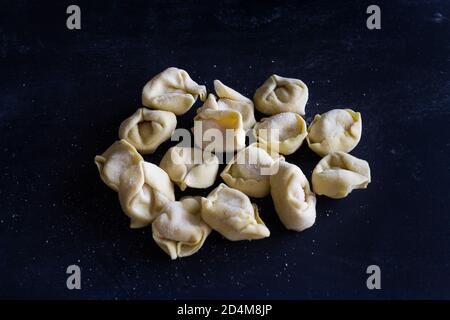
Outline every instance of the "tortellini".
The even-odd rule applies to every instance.
[[[270,193],[270,176],[272,172],[272,166],[279,157],[278,153],[270,154],[264,149],[260,147],[255,143],[237,153],[235,157],[230,161],[221,174],[222,178],[228,186],[239,190],[252,197],[264,197]]]
[[[354,149],[359,142],[361,137],[362,127],[362,123],[361,114],[350,109],[333,109],[321,115],[316,115],[308,128],[308,132],[307,141],[310,148],[319,155],[323,157],[329,153],[337,151],[349,152]]]
[[[242,117],[240,112],[232,110],[221,110],[216,107],[217,102],[215,96],[210,93],[207,99],[201,109],[203,109],[194,117],[194,136],[195,144],[205,150],[219,152],[230,152],[241,149],[245,147],[245,131],[243,127]]]
[[[168,203],[162,210],[160,215],[156,218],[152,224],[152,232],[153,238],[160,247],[173,259],[189,256],[198,251],[202,246],[205,240],[212,230],[201,218],[201,202],[199,197],[186,197],[178,201]]]
[[[298,231],[302,231],[310,227],[314,224],[316,217],[316,195],[311,191],[309,183],[307,179],[300,168],[293,164],[281,160],[278,164],[278,172],[270,177],[271,190],[271,194],[276,211],[281,221],[287,229]]]
[[[100,176],[104,183],[117,192],[119,190],[120,178],[121,174],[129,167],[143,161],[142,156],[137,151],[134,146],[129,143],[125,140],[115,141],[102,155],[97,155],[95,158],[95,163],[98,169]]]
[[[325,195],[332,198],[338,199],[346,197],[353,189],[365,189],[371,181],[371,177],[369,164],[365,161],[343,152],[333,152],[321,159],[315,168],[312,175],[312,183],[314,192],[319,195]]]
[[[272,115],[283,112],[294,112],[304,116],[305,112],[305,108],[308,98],[308,88],[305,83],[298,79],[286,78],[277,75],[273,75],[267,79],[262,86],[257,89],[254,95],[254,102],[257,110],[267,115]]]
[[[206,87],[193,81],[186,71],[170,66],[147,82],[142,90],[142,107],[121,123],[119,130],[120,141],[116,141],[102,154],[94,158],[102,180],[111,188],[117,192],[121,208],[130,220],[130,228],[140,228],[151,225],[152,236],[159,247],[173,259],[189,256],[199,251],[213,229],[230,241],[262,239],[270,236],[270,231],[260,217],[257,205],[251,202],[250,197],[262,198],[270,194],[279,219],[286,228],[300,232],[314,225],[316,218],[316,194],[338,199],[346,197],[353,189],[365,189],[372,180],[368,162],[347,154],[360,142],[362,129],[361,114],[350,109],[335,109],[314,117],[308,128],[303,118],[309,94],[307,85],[302,80],[272,75],[254,92],[253,101],[218,80],[214,80],[214,94],[207,95]],[[194,116],[194,147],[181,143],[167,150],[158,166],[147,161],[138,153],[147,154],[153,153],[176,132],[177,118],[190,110],[199,97],[203,103]],[[298,165],[287,162],[284,157],[297,151],[306,139],[311,150],[323,157],[312,171],[312,187]],[[186,197],[176,200],[174,184],[183,192],[188,188],[208,188],[214,185],[218,173],[220,156],[228,162],[220,175],[224,182],[215,187],[207,197]],[[268,116],[256,122],[255,109]],[[250,145],[246,147],[246,133],[249,132]],[[183,143],[191,139],[182,135]]]
[[[206,97],[206,87],[198,84],[191,79],[188,73],[184,70],[173,67],[170,67],[154,77],[144,86],[142,93],[142,103],[145,107],[173,112],[177,115],[181,115],[185,113],[190,109],[197,99],[198,96],[203,102]]]
[[[266,145],[270,149],[285,155],[291,154],[299,149],[307,135],[307,128],[306,123],[302,117],[299,114],[291,112],[283,112],[267,118],[263,118],[260,122],[255,125],[254,130],[254,134],[259,143]]]
[[[212,153],[196,148],[174,146],[167,151],[160,163],[160,167],[167,172],[171,180],[177,184],[183,192],[187,187],[196,188],[208,188],[214,184],[218,171],[219,163],[219,159]]]
[[[166,172],[157,166],[148,162],[143,161],[138,164],[130,167],[120,176],[119,195],[120,204],[124,212],[131,219],[130,228],[140,228],[148,225],[160,214],[161,210],[167,203],[175,201],[174,190],[172,182]]]
[[[151,110],[144,108],[140,108],[131,116],[122,122],[119,131],[119,137],[126,140],[130,143],[135,146],[137,150],[144,154],[153,153],[158,147],[163,142],[170,138],[176,128],[177,122],[175,114],[171,112],[158,110]]]
[[[212,228],[220,233],[226,238],[232,241],[258,239],[264,238],[269,236],[270,232],[261,219],[256,205],[251,203],[249,198],[245,194],[238,190],[229,187],[222,183],[209,194],[207,198],[202,198],[202,210],[201,214],[204,221]]]
[[[204,104],[201,108],[197,109],[197,113],[199,113],[206,108],[211,108],[217,110],[232,110],[237,111],[242,115],[243,128],[246,130],[252,128],[256,122],[254,114],[254,105],[252,101],[231,88],[225,85],[218,80],[214,80],[214,86],[216,94],[219,99],[216,103],[210,102],[212,103]]]

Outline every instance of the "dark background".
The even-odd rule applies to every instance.
[[[366,8],[372,1],[241,2],[141,1],[0,1],[0,298],[167,298],[171,299],[222,298],[450,298],[449,188],[450,116],[450,3],[446,1],[374,1],[381,7],[382,30],[369,31],[366,27]],[[150,229],[130,230],[115,193],[101,182],[93,159],[117,139],[118,125],[139,107],[142,86],[154,75],[170,65],[186,69],[194,80],[212,90],[212,81],[217,78],[250,98],[262,82],[273,73],[305,80],[310,90],[306,120],[329,109],[347,107],[360,111],[363,118],[363,137],[352,154],[370,162],[373,179],[367,190],[357,190],[341,201],[318,197],[316,225],[303,233],[288,232],[277,219],[270,197],[256,201],[272,234],[267,240],[230,242],[213,232],[201,250],[193,256],[173,261],[152,241]],[[319,158],[305,146],[287,159],[300,166],[309,178]],[[73,3],[81,5],[82,31],[69,31],[66,27],[66,7]],[[82,269],[82,291],[66,290],[66,267],[77,263]],[[372,264],[380,265],[383,289],[371,291],[366,288],[366,267]],[[168,141],[146,160],[157,162],[172,143]],[[190,128],[197,104],[179,122],[179,126]],[[209,190],[188,190],[186,194],[207,194]]]

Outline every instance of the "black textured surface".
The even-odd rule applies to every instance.
[[[369,1],[337,1],[280,2],[276,5],[261,1],[256,4],[227,1],[213,6],[211,2],[165,1],[78,2],[82,11],[82,31],[68,31],[65,26],[67,1],[16,1],[7,3],[2,0],[0,18],[0,167],[0,298],[392,298],[450,298],[449,188],[450,52],[450,4],[445,1],[377,1],[382,11],[382,30],[370,31],[365,26]],[[150,229],[129,230],[127,218],[122,214],[116,194],[102,183],[93,162],[94,156],[102,152],[116,139],[119,123],[140,106],[140,89],[149,78],[170,65],[186,69],[194,80],[212,89],[212,80],[217,79],[248,96],[272,73],[301,78],[308,84],[310,91],[306,120],[310,121],[314,114],[338,107],[349,107],[362,112],[364,137],[352,154],[369,161],[374,179],[367,190],[354,192],[343,201],[318,197],[316,226],[302,233],[289,232],[279,223],[270,198],[258,201],[264,219],[272,233],[269,239],[247,242],[230,242],[213,233],[199,252],[188,258],[172,261],[152,242]],[[300,166],[308,177],[319,158],[304,146],[289,159]],[[66,267],[74,263],[82,267],[82,291],[70,291],[65,288]],[[366,288],[366,266],[378,264],[382,271],[382,290],[370,291]],[[178,123],[188,129],[197,105]],[[148,160],[157,162],[171,143],[166,143]]]

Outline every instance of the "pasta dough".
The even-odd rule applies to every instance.
[[[251,203],[249,198],[245,194],[238,190],[230,188],[222,183],[209,194],[207,198],[202,198],[202,218],[209,226],[220,233],[226,238],[232,241],[256,239],[264,238],[269,236],[270,232],[261,219],[256,205]]]
[[[286,155],[292,154],[294,152],[299,149],[307,135],[307,128],[304,119],[296,113],[290,112],[284,112],[272,116],[268,118],[264,118],[254,126],[254,134],[259,143],[263,145],[267,145],[268,148],[276,152]]]
[[[151,110],[144,108],[140,108],[131,116],[122,122],[119,131],[119,135],[120,139],[124,139],[136,147],[137,150],[144,154],[153,153],[158,147],[162,143],[171,137],[177,125],[177,120],[175,114],[171,112],[158,110]]]
[[[283,161],[279,162],[278,172],[270,177],[271,193],[275,208],[281,221],[287,229],[298,231],[302,231],[310,227],[314,224],[316,217],[316,198],[310,187],[309,183],[307,179],[300,168],[293,164]]]
[[[213,185],[217,175],[219,164],[219,159],[211,153],[196,148],[182,147],[174,146],[168,150],[162,159],[160,165],[161,168],[166,171],[172,181],[176,183],[183,192],[187,187],[198,188],[207,188]]]
[[[253,101],[218,80],[214,80],[214,94],[207,95],[206,87],[193,81],[185,70],[172,67],[163,71],[147,82],[142,90],[142,106],[120,124],[119,141],[115,141],[103,154],[95,156],[95,162],[102,180],[111,188],[117,192],[121,208],[130,220],[130,228],[141,228],[151,224],[152,236],[159,247],[173,259],[189,256],[200,250],[211,231],[215,230],[228,240],[234,241],[262,239],[270,236],[270,231],[260,217],[257,205],[248,197],[262,198],[270,193],[279,219],[287,229],[300,232],[314,225],[316,218],[316,193],[337,199],[346,197],[353,189],[366,189],[371,180],[369,163],[346,153],[354,149],[361,139],[362,125],[361,114],[350,109],[335,109],[314,117],[308,128],[303,117],[308,99],[308,87],[301,80],[272,75],[254,92]],[[199,97],[203,101],[194,118],[194,148],[181,143],[170,148],[161,159],[159,166],[145,161],[141,155],[153,153],[176,132],[177,116],[187,113]],[[311,150],[322,157],[312,172],[312,189],[300,167],[285,161],[284,155],[290,155],[300,148],[306,138]],[[186,197],[176,200],[173,183],[177,184],[181,191],[191,188],[208,188],[214,185],[219,168],[219,156],[232,157],[220,174],[224,182],[215,187],[206,197]],[[268,116],[256,123],[255,108]],[[246,148],[246,131],[253,132],[249,136],[251,144]],[[186,143],[186,136],[177,131]]]
[[[190,109],[197,99],[198,96],[203,102],[206,97],[206,87],[199,85],[190,78],[189,74],[185,71],[174,67],[170,67],[154,77],[144,86],[142,93],[142,103],[145,107],[173,112],[177,115],[181,115],[185,113]]]
[[[304,116],[305,112],[305,108],[308,98],[308,88],[305,83],[298,79],[288,78],[281,77],[277,75],[273,75],[267,79],[262,86],[257,89],[254,95],[254,102],[257,110],[267,115],[272,115],[283,112],[294,112]]]
[[[275,161],[281,157],[277,154],[270,154],[255,143],[240,151],[231,161],[230,161],[221,174],[222,178],[228,186],[239,190],[252,197],[264,197],[270,193],[270,175],[272,172],[271,168]]]
[[[337,199],[346,197],[353,189],[365,189],[371,180],[370,169],[369,164],[365,161],[343,152],[333,152],[321,159],[315,168],[312,175],[312,183],[314,192],[319,195],[325,195],[329,197]]]
[[[189,256],[198,251],[202,246],[205,240],[212,230],[201,218],[201,201],[199,197],[186,197],[178,201],[168,203],[162,210],[160,215],[156,218],[152,224],[152,232],[153,238],[160,247],[173,259]]]
[[[143,161],[142,157],[132,145],[125,140],[115,141],[102,155],[97,155],[95,158],[95,163],[98,169],[100,176],[104,183],[114,190],[118,192],[121,174],[129,167]]]
[[[174,190],[173,185],[165,171],[151,163],[142,161],[138,164],[130,167],[120,176],[119,195],[120,204],[124,212],[131,219],[130,228],[137,228],[143,227],[151,223],[160,213],[162,208],[169,202],[175,201]]]
[[[216,94],[219,99],[216,103],[212,103],[205,104],[201,108],[197,109],[197,113],[201,112],[206,108],[211,108],[217,110],[232,110],[237,111],[242,115],[243,128],[246,130],[252,128],[256,122],[254,114],[254,106],[252,101],[229,87],[228,87],[218,80],[214,80],[214,86]]]
[[[245,131],[243,127],[242,117],[240,112],[232,110],[221,110],[215,106],[217,103],[215,96],[210,94],[199,112],[194,119],[194,138],[196,145],[211,152],[230,152],[241,149],[245,147]]]
[[[361,137],[362,123],[361,114],[350,109],[333,109],[321,115],[316,115],[308,128],[308,132],[307,141],[310,148],[315,152],[322,157],[329,153],[337,151],[349,152],[354,149],[359,142]]]

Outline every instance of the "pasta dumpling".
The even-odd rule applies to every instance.
[[[216,94],[219,100],[206,104],[204,104],[201,108],[197,109],[197,113],[199,113],[206,108],[211,108],[217,110],[232,110],[237,111],[242,115],[243,128],[246,130],[252,128],[256,122],[254,114],[254,105],[252,101],[236,91],[220,82],[219,80],[214,80],[214,86]]]
[[[283,112],[294,112],[304,116],[305,112],[305,108],[308,98],[308,88],[305,83],[298,79],[286,78],[277,75],[273,75],[264,82],[262,86],[257,89],[254,95],[254,102],[257,110],[267,115],[272,115]]]
[[[270,176],[272,173],[272,167],[276,160],[281,157],[277,154],[270,154],[264,149],[260,147],[255,143],[238,152],[235,156],[227,165],[220,175],[228,186],[239,190],[252,197],[264,197],[270,193]]]
[[[206,97],[206,87],[198,84],[191,79],[188,73],[184,70],[173,67],[170,67],[154,77],[144,86],[142,93],[142,104],[149,108],[163,110],[172,112],[177,115],[181,115],[185,113],[190,109],[197,99],[198,96],[203,102]]]
[[[316,115],[310,125],[308,129],[307,141],[310,148],[319,155],[323,157],[329,153],[337,151],[349,152],[354,149],[359,142],[361,137],[362,127],[362,123],[361,114],[350,109],[333,109],[321,115]]]
[[[158,147],[163,142],[170,138],[176,128],[177,122],[175,114],[171,112],[158,110],[151,110],[144,108],[140,108],[131,116],[122,122],[120,126],[119,133],[120,139],[124,139],[136,147],[137,150],[144,154],[153,153]]]
[[[121,174],[129,167],[143,161],[142,156],[137,151],[134,146],[129,143],[125,140],[115,141],[102,155],[97,155],[95,158],[95,163],[98,169],[100,176],[104,183],[117,192],[119,188]]]
[[[152,222],[152,232],[153,238],[160,247],[173,259],[189,256],[193,254],[199,250],[210,233],[212,229],[201,219],[201,201],[199,197],[186,197],[178,201],[168,203],[162,210],[160,215]]]
[[[325,195],[331,198],[339,199],[345,197],[354,189],[365,189],[371,181],[371,177],[369,164],[365,161],[343,152],[333,152],[321,159],[313,171],[312,178],[312,183],[314,192],[319,195]]]
[[[201,110],[194,118],[194,136],[195,144],[205,150],[219,152],[230,152],[241,149],[245,147],[245,131],[243,127],[242,116],[238,111],[230,110],[221,110],[211,105],[217,104],[215,96],[210,93]]]
[[[165,171],[153,164],[148,162],[143,161],[138,164],[130,167],[120,176],[119,195],[119,200],[122,208],[125,213],[131,220],[130,227],[135,228],[143,227],[149,224],[159,215],[161,210],[166,204],[175,200],[173,185]]]
[[[202,198],[202,210],[201,214],[204,221],[213,229],[219,232],[227,239],[232,241],[258,239],[264,238],[269,236],[270,232],[261,219],[256,205],[251,203],[249,198],[245,194],[238,190],[229,187],[222,183],[209,194],[207,198]]]
[[[306,123],[302,117],[299,114],[291,112],[284,112],[263,119],[254,126],[254,134],[259,143],[266,145],[270,149],[285,155],[291,154],[299,149],[307,135],[307,128]]]
[[[183,192],[187,187],[196,188],[207,188],[213,185],[217,175],[219,164],[219,159],[212,153],[196,148],[174,146],[167,151],[160,163],[160,167],[167,172],[171,180],[179,186]]]
[[[283,161],[279,161],[278,172],[270,177],[271,190],[271,194],[276,211],[281,221],[287,229],[298,231],[302,231],[310,227],[314,224],[316,217],[316,197],[310,188],[309,182],[299,167],[293,164]]]

